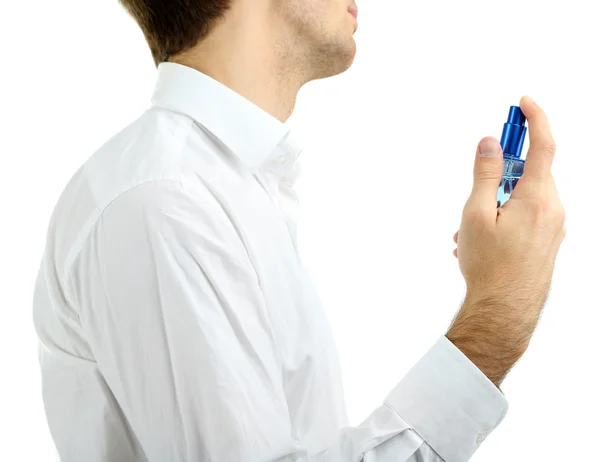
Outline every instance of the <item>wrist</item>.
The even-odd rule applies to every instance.
[[[527,316],[521,311],[495,298],[478,298],[476,301],[468,296],[448,332],[445,336],[498,387],[506,375],[512,367],[526,351],[537,321]]]

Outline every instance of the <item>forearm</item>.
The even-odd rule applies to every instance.
[[[515,309],[513,303],[508,304],[497,297],[478,297],[476,300],[468,296],[446,336],[461,351],[498,387],[512,367],[526,351],[539,317],[539,311],[536,310],[529,315],[524,315],[522,309]]]

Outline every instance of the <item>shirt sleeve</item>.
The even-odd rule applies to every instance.
[[[506,412],[506,401],[498,389],[443,336],[360,426],[341,429],[331,446],[316,454],[309,454],[292,429],[272,329],[259,282],[236,225],[227,217],[226,208],[207,190],[188,190],[179,182],[162,180],[139,185],[113,201],[102,213],[70,270],[70,287],[80,308],[81,323],[100,370],[149,461],[262,462],[404,462],[428,461],[467,462],[487,433],[496,428]]]

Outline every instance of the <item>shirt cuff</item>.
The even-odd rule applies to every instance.
[[[508,410],[508,403],[502,392],[449,340],[444,335],[408,373],[404,378],[389,394],[386,399],[386,404],[395,410],[427,443],[445,462],[467,462],[476,451],[481,443],[503,420]]]

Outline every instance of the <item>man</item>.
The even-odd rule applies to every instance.
[[[564,235],[564,214],[550,173],[555,146],[544,112],[528,97],[520,101],[529,123],[530,145],[525,172],[510,201],[497,210],[495,199],[503,168],[501,146],[493,137],[482,140],[475,155],[474,184],[456,237],[459,263],[467,284],[466,299],[452,326],[359,427],[348,427],[337,355],[319,299],[297,253],[294,185],[301,150],[286,122],[292,112],[298,90],[305,82],[345,72],[354,59],[357,9],[346,0],[120,0],[142,28],[159,71],[151,108],[99,149],[72,177],[53,212],[35,293],[35,323],[39,335],[45,409],[53,437],[63,462],[187,461],[191,462],[334,461],[346,462],[467,461],[504,416],[508,405],[499,387],[507,372],[526,350],[549,289],[555,258]]]

